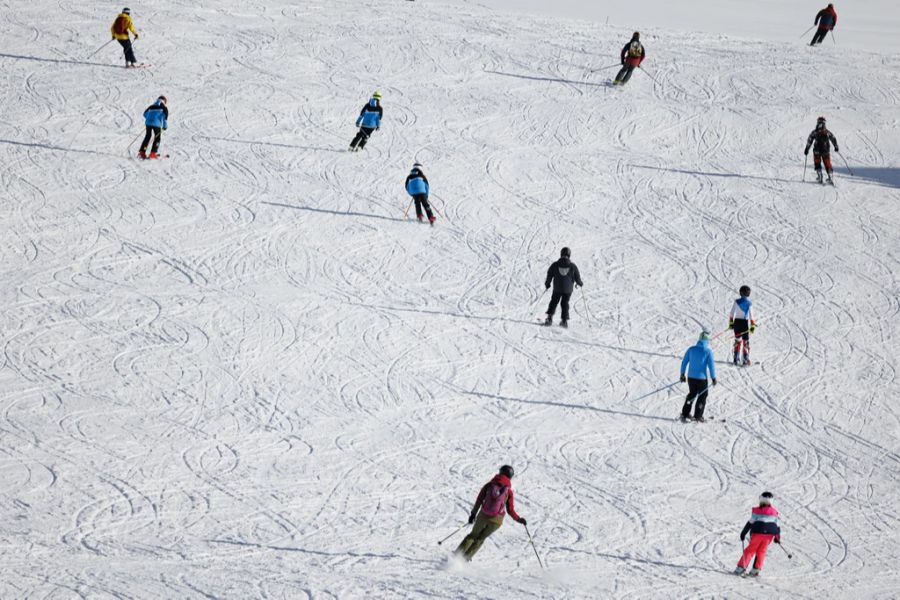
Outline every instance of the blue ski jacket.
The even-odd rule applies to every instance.
[[[375,128],[380,127],[380,123],[383,113],[382,108],[377,100],[373,98],[363,107],[356,122],[356,126],[360,126],[370,128]]]
[[[683,375],[687,370],[687,377],[691,379],[707,380],[707,369],[711,378],[716,379],[715,365],[712,351],[707,340],[701,340],[687,350],[682,361],[680,371]]]
[[[422,194],[429,195],[429,184],[424,174],[418,169],[413,169],[406,180],[406,191],[410,196],[414,196]]]
[[[168,128],[167,127],[168,110],[164,103],[158,99],[154,104],[145,109],[143,115],[145,118],[145,126],[158,127],[164,129]]]

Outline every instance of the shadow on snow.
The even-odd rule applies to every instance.
[[[900,167],[854,167],[852,176],[857,178],[864,179],[882,186],[889,187],[900,188]],[[839,167],[835,165],[834,171],[846,175],[850,175],[849,171],[844,167]]]
[[[57,59],[37,57],[31,56],[0,53],[0,58],[4,58],[20,60],[27,60],[63,64],[68,64],[103,67],[109,68],[124,69],[124,66],[117,65],[113,65],[106,63],[99,63],[66,59]]]
[[[338,211],[311,207],[305,206],[266,201],[262,201],[261,204],[265,204],[280,207],[331,215],[369,218],[399,222],[404,222],[404,219],[397,218],[374,214],[349,211]]]
[[[773,177],[764,177],[734,173],[696,171],[681,169],[658,167],[646,165],[632,164],[630,166],[637,168],[699,176],[727,178],[750,179],[755,180],[785,183],[801,183],[801,180],[790,180]]]
[[[500,71],[486,70],[484,72],[497,75],[535,81],[541,81],[595,87],[608,87],[608,83],[598,83],[583,81],[570,80],[561,78],[547,77],[509,73]]]
[[[316,151],[325,151],[339,153],[346,151],[332,148],[296,145],[283,143],[251,140],[244,140],[202,135],[197,135],[196,137],[212,140],[234,143],[249,145],[261,145],[277,147]]]

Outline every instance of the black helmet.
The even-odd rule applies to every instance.
[[[639,39],[640,35],[641,34],[637,31],[636,30],[633,34],[632,39]]]
[[[750,287],[746,285],[742,285],[739,289],[739,292],[742,297],[749,297],[751,293],[751,291]]]
[[[774,498],[774,496],[771,492],[765,491],[760,495],[759,502],[762,505],[771,505]]]
[[[514,470],[512,466],[508,465],[504,465],[500,467],[499,472],[500,474],[512,479],[514,475]]]
[[[561,257],[570,258],[571,254],[571,250],[567,247],[563,247],[561,250],[560,255]]]
[[[123,14],[130,15],[130,9],[126,7],[127,8],[123,8],[122,11]]]

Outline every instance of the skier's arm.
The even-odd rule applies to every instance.
[[[731,311],[730,309],[728,320],[729,318],[729,328],[732,328],[735,317],[736,310],[737,306],[737,302],[736,301],[732,303]]]
[[[687,367],[689,363],[689,359],[690,349],[685,354],[682,361],[680,369],[680,374],[683,379],[686,373]]]
[[[709,350],[707,358],[707,367],[709,371],[712,380],[714,386],[717,381],[714,358],[711,350]]]
[[[821,10],[817,13],[814,21],[814,25],[817,25],[822,17],[825,11]]]
[[[506,503],[506,507],[507,511],[513,519],[517,522],[521,522],[523,519],[519,516],[515,510],[514,503],[514,493],[511,487],[508,494]]]
[[[356,126],[360,126],[362,122],[364,116],[368,105],[364,105],[360,112],[360,113],[356,121]]]
[[[621,52],[621,62],[624,66],[627,53],[630,43],[630,42],[624,46]]]
[[[580,273],[576,265],[573,264],[573,270],[574,278],[576,283],[579,287],[583,286],[583,283],[580,276]]]
[[[749,520],[745,525],[740,534],[740,539],[743,541],[750,530],[751,528],[751,523]]]
[[[835,151],[839,153],[839,150],[838,143],[835,136],[831,133],[829,131],[829,138],[833,145],[834,145]]]
[[[553,269],[555,265],[555,263],[548,268],[547,276],[545,282],[545,288],[549,288],[551,284],[553,277]]]
[[[831,28],[832,29],[836,26],[838,18],[836,11],[831,12],[833,16],[833,20]]]
[[[804,150],[804,154],[808,154],[809,150],[813,143],[815,135],[815,131],[813,131],[808,137],[806,146]]]
[[[473,522],[483,502],[486,492],[486,490],[489,484],[485,484],[481,489],[478,495],[471,511],[469,521]]]

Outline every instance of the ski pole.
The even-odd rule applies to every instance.
[[[781,543],[777,544],[787,555],[788,559],[792,559],[792,554],[788,551],[786,549]]]
[[[830,29],[831,34],[831,38],[833,42],[834,45],[836,45],[835,36],[832,29],[831,31]]]
[[[408,217],[408,213],[414,201],[415,200],[411,199],[409,204],[404,212],[404,219],[407,219]]]
[[[642,67],[639,65],[638,69],[639,68],[644,72],[656,83],[661,86],[660,82]]]
[[[582,287],[579,287],[581,298],[583,300],[583,304],[586,316],[588,319],[588,325],[590,328],[590,322],[592,319],[587,305],[586,300],[585,294]]]
[[[802,181],[805,182],[805,174],[807,170],[808,162],[808,154],[805,154],[804,168],[803,173]]]
[[[845,164],[851,176],[853,176],[853,174],[852,170],[849,166],[848,162],[846,160],[840,152],[837,152],[837,154],[841,157]]]
[[[467,526],[467,523],[465,523],[459,527],[450,534],[441,540],[437,542],[438,545],[442,545],[442,543],[446,541],[452,537],[460,531],[465,527]]]
[[[126,151],[127,154],[130,155],[130,149],[140,136],[140,132],[130,143],[127,148]]]
[[[525,526],[526,532],[528,536],[531,545],[533,549],[539,563],[541,569],[544,569],[541,559],[537,551],[531,535],[528,529],[526,524]]]
[[[91,58],[113,41],[114,41],[114,38],[109,40],[88,56],[84,59],[86,60]]]
[[[679,384],[680,380],[675,382],[671,383],[662,387],[647,393],[640,397],[630,401],[635,402],[643,399],[655,394],[659,392],[670,388]]]
[[[815,23],[814,25],[808,28],[804,33],[800,35],[798,39],[801,38],[802,38],[812,29],[816,26]]]

